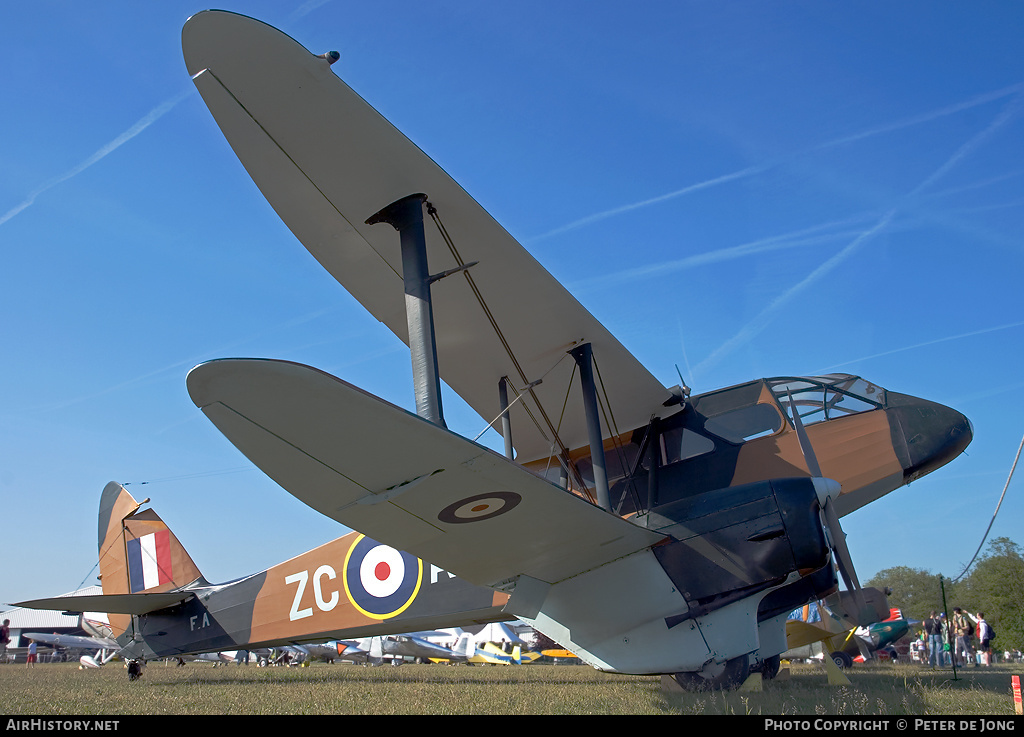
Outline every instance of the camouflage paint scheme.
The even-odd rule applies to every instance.
[[[824,386],[843,386],[859,379],[839,374],[829,377],[784,377],[760,380],[690,398],[684,409],[644,427],[604,440],[610,478],[621,480],[619,491],[612,484],[612,506],[632,491],[640,503],[628,499],[616,510],[627,516],[691,495],[774,478],[811,476],[790,417],[769,386],[783,382],[820,383]],[[843,516],[949,462],[964,450],[972,438],[971,424],[961,413],[936,403],[871,386],[876,390],[877,407],[808,425],[807,431],[824,476],[839,482],[843,489],[836,506]],[[714,450],[671,463],[662,455],[657,464],[657,494],[646,504],[650,481],[650,462],[637,456],[660,435],[681,427],[707,440]],[[777,429],[766,436],[738,442],[714,434],[705,428],[710,419],[758,405],[771,408],[777,419]],[[528,468],[550,477],[560,469],[558,456],[525,464]],[[577,468],[589,463],[590,448],[581,448],[569,453],[567,464]],[[569,489],[590,500],[594,495],[586,483],[572,482],[579,474],[569,475]]]
[[[210,585],[176,537],[152,509],[143,510],[124,488],[113,482],[104,489],[99,513],[99,556],[104,594],[124,595],[132,593],[128,543],[165,531],[169,541],[163,582],[144,589],[146,595],[176,591],[189,594],[183,601],[163,610],[141,605],[138,615],[111,613],[111,627],[130,655],[146,658],[245,647],[258,647],[395,633],[442,626],[463,626],[511,618],[501,610],[509,596],[490,589],[471,585],[436,567],[353,532],[263,572],[228,584]],[[631,446],[632,475],[612,500],[628,496],[621,489],[632,483],[637,500],[646,496],[651,470],[636,462],[641,447],[677,426],[714,441],[714,450],[669,465],[659,458],[653,510],[686,497],[765,480],[809,475],[791,420],[769,386],[775,380],[763,380],[692,398],[685,408],[660,421],[655,429],[644,427],[605,442],[609,458]],[[842,484],[845,513],[943,464],[962,451],[971,438],[970,425],[961,415],[938,405],[880,389],[879,407],[809,425],[808,431],[824,473]],[[778,417],[778,429],[768,435],[735,444],[706,430],[709,419],[754,405],[767,405]],[[393,559],[376,561],[370,568],[370,581],[386,579],[400,556],[403,579],[387,597],[376,597],[361,585],[360,567],[368,552],[380,547],[390,551]],[[569,454],[573,467],[585,466],[590,450],[584,447]],[[640,522],[646,509],[628,505],[621,513]],[[542,474],[555,463],[551,459],[527,465]],[[836,590],[830,576],[819,596]],[[589,497],[591,489],[571,488],[575,493]]]
[[[446,626],[462,626],[511,619],[503,609],[508,595],[464,582],[440,569],[353,532],[263,572],[226,584],[210,585],[174,534],[152,509],[144,510],[121,485],[112,482],[104,489],[99,510],[99,557],[104,596],[81,604],[83,609],[112,611],[109,622],[126,656],[143,658],[397,633]],[[923,400],[888,392],[877,408],[810,425],[808,431],[824,472],[842,482],[851,510],[953,459],[971,440],[970,424],[959,413]],[[610,454],[632,444],[634,461],[644,443],[678,425],[707,437],[707,420],[740,408],[766,404],[777,414],[778,429],[766,436],[734,444],[716,436],[713,450],[657,469],[655,509],[701,493],[724,491],[754,482],[809,474],[791,423],[769,387],[770,379],[692,398],[686,408],[664,419],[654,431],[644,427],[605,442]],[[134,593],[129,549],[147,537],[166,536],[165,551],[157,556],[161,581]],[[821,596],[835,591],[834,573],[806,578],[815,582],[774,603],[767,615],[789,606],[791,597]],[[400,582],[377,597],[360,582],[385,582],[397,567],[402,569]],[[69,608],[68,598],[23,603],[40,608]],[[391,558],[372,559],[368,572],[359,568],[373,550],[388,550]],[[650,471],[634,465],[631,481],[646,486]],[[569,454],[575,466],[583,465],[590,451],[581,449]],[[540,473],[551,462],[529,464]],[[622,513],[641,522],[634,509]]]
[[[239,648],[267,647],[299,642],[317,642],[342,637],[358,637],[447,626],[462,626],[510,619],[500,611],[508,596],[465,583],[444,571],[353,532],[260,573],[223,585],[210,585],[165,523],[151,510],[136,512],[139,507],[128,491],[114,482],[105,487],[100,507],[100,569],[104,594],[128,594],[133,586],[127,551],[130,542],[165,531],[170,540],[168,556],[158,564],[168,581],[145,590],[147,594],[174,591],[191,592],[184,601],[169,608],[135,616],[111,614],[111,626],[118,641],[125,646],[124,656],[148,658]],[[364,586],[362,582],[387,586],[388,597]],[[381,561],[372,558],[375,551],[384,551]],[[369,559],[371,564],[360,573],[361,564]]]

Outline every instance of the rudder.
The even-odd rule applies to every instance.
[[[198,568],[171,530],[152,509],[140,510],[141,506],[123,486],[116,482],[110,482],[103,490],[99,508],[98,543],[100,579],[104,594],[121,594],[162,592],[172,590],[191,583],[203,577]],[[130,616],[111,614],[110,619],[115,636],[127,629],[131,620]]]

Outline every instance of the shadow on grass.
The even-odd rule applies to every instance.
[[[215,668],[205,668],[195,663],[180,668],[173,668],[158,664],[151,664],[145,670],[145,680],[150,683],[165,682],[169,685],[183,680],[240,685],[265,683],[272,680],[275,684],[342,683],[363,683],[368,685],[395,682],[426,685],[449,684],[481,685],[516,684],[576,685],[589,682],[600,683],[613,683],[639,680],[654,683],[657,676],[631,676],[601,673],[585,666],[520,665],[516,666],[417,665],[413,664],[372,666],[340,664],[316,664],[311,667],[271,668],[231,665]]]
[[[662,690],[660,677],[604,674],[587,667],[534,665],[482,667],[430,665],[366,668],[358,666],[316,664],[307,668],[263,668],[192,663],[180,668],[153,662],[141,680],[130,684],[123,668],[112,664],[98,671],[81,671],[67,663],[32,668],[0,668],[0,682],[8,713],[35,714],[320,714],[483,713],[506,714],[689,714],[834,715],[1013,714],[1010,675],[1021,670],[1009,666],[953,673],[911,666],[858,665],[849,672],[850,686],[830,686],[822,666],[804,665],[788,668],[788,677],[762,683],[760,690],[671,695]]]
[[[958,670],[955,677],[952,670],[932,670],[911,665],[870,664],[857,666],[846,672],[850,685],[830,685],[824,667],[817,665],[790,665],[788,673],[776,680],[762,682],[760,690],[742,690],[701,694],[680,694],[659,692],[660,708],[686,713],[786,715],[895,715],[1011,713],[1010,676],[1022,668],[1009,666],[980,669]]]

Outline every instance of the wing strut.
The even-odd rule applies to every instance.
[[[384,223],[392,225],[400,234],[407,321],[413,372],[416,408],[418,415],[441,427],[446,427],[443,415],[430,288],[433,281],[427,266],[426,241],[423,220],[423,205],[427,196],[421,193],[407,196],[390,204],[365,221],[369,225]]]
[[[422,192],[401,198],[386,206],[365,221],[367,225],[386,223],[392,225],[400,234],[406,312],[413,373],[416,408],[418,415],[441,427],[446,427],[443,417],[431,294],[431,283],[451,273],[464,272],[474,264],[465,264],[457,257],[460,267],[432,277],[428,270],[424,218],[424,206],[435,217],[435,211]],[[592,347],[590,343],[583,343],[570,352],[580,368],[584,404],[597,502],[598,507],[611,511],[609,488],[595,381]],[[508,419],[507,378],[503,378],[499,385],[502,425],[506,457],[512,458],[511,430]],[[530,394],[537,381],[526,386]]]
[[[503,376],[499,381],[498,387],[499,391],[499,399],[501,410],[501,431],[503,436],[505,456],[511,461],[514,457],[514,447],[512,439],[510,416],[508,411],[509,407],[507,386],[508,382],[507,377]]]
[[[580,368],[584,405],[591,455],[591,459],[598,507],[610,511],[610,497],[603,442],[597,403],[596,385],[594,380],[592,347],[590,343],[585,343],[570,352]]]

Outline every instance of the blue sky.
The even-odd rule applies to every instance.
[[[333,70],[438,162],[592,311],[666,385],[677,384],[676,364],[697,393],[759,377],[841,371],[955,407],[972,419],[976,436],[965,457],[843,520],[862,580],[888,566],[905,565],[955,577],[970,559],[991,519],[1024,430],[1021,365],[1024,336],[1024,59],[1019,52],[1024,6],[1005,2],[665,2],[630,7],[608,2],[326,2],[236,2],[222,6],[276,25],[313,51],[342,53]],[[5,73],[0,201],[2,384],[0,489],[5,527],[0,601],[58,594],[94,580],[98,494],[110,479],[153,501],[210,580],[223,581],[257,571],[339,536],[344,530],[293,499],[250,465],[195,408],[185,390],[185,373],[202,360],[231,356],[275,357],[311,364],[409,409],[413,408],[408,351],[326,274],[279,221],[230,150],[187,76],[180,50],[180,27],[201,6],[175,2],[19,3],[6,8],[0,57]],[[1014,480],[991,533],[1024,544],[1021,479]],[[450,428],[474,438],[485,422],[446,396]]]

